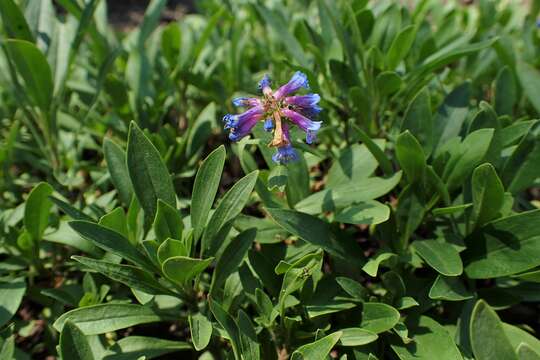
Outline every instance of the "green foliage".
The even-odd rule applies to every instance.
[[[538,308],[540,285],[540,97],[540,33],[536,23],[540,2],[465,2],[365,0],[196,1],[193,10],[170,22],[166,0],[152,0],[136,26],[118,30],[108,1],[0,0],[1,31],[0,85],[0,359],[46,358],[113,360],[165,358],[222,359],[535,359],[540,358]],[[267,72],[276,84],[284,83],[296,70],[306,73],[312,91],[320,94],[322,126],[317,143],[307,147],[296,128],[291,128],[292,144],[299,153],[299,161],[280,166],[271,161],[270,137],[258,123],[251,137],[231,144],[219,119],[233,111],[230,99],[257,93],[256,83]]]

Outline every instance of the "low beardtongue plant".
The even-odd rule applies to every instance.
[[[0,0],[0,359],[123,360],[178,359],[219,360],[540,360],[540,81],[540,0],[519,1],[269,0],[145,1],[149,5],[140,25],[117,27],[118,13],[144,1],[64,0]],[[172,3],[191,3],[173,22]]]
[[[321,122],[312,120],[317,117],[322,109],[318,104],[320,100],[320,96],[314,93],[305,95],[292,95],[303,88],[310,89],[306,74],[297,71],[286,84],[273,91],[271,87],[271,81],[268,75],[264,76],[258,86],[262,93],[261,98],[251,97],[240,97],[233,100],[233,105],[249,108],[244,113],[236,115],[228,114],[224,116],[225,129],[230,129],[230,140],[237,141],[248,135],[256,124],[260,121],[264,121],[264,129],[268,132],[273,132],[273,138],[269,145],[271,147],[276,147],[277,151],[272,157],[273,161],[279,164],[284,164],[298,159],[298,155],[292,146],[290,136],[290,124],[295,125],[306,133],[306,142],[311,145],[316,139],[316,134],[321,126]]]

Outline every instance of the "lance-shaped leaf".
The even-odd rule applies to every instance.
[[[72,258],[90,269],[94,270],[112,279],[113,280],[148,294],[155,295],[160,294],[173,295],[175,294],[160,284],[151,274],[131,265],[124,265],[78,256],[73,256]]]
[[[84,334],[89,335],[102,334],[133,326],[140,324],[170,320],[176,320],[174,317],[159,313],[149,307],[135,304],[112,304],[102,304],[74,309],[63,314],[55,321],[53,325],[55,329],[61,332],[66,322],[71,321],[77,325]]]
[[[153,271],[155,268],[149,259],[134,247],[126,238],[116,231],[110,229],[98,224],[86,221],[77,220],[69,222],[69,224],[75,231],[88,240],[92,241],[95,245],[104,250],[111,252],[124,258],[132,262],[137,265],[143,266],[147,270]]]
[[[176,197],[171,177],[166,166],[163,162],[157,149],[136,124],[132,122],[129,129],[127,151],[127,159],[128,171],[135,194],[145,212],[145,217],[149,223],[154,219],[157,209],[157,201],[160,199],[172,207],[176,207]]]
[[[15,65],[19,73],[24,80],[25,85],[24,89],[29,96],[33,104],[41,108],[43,112],[47,112],[51,104],[53,91],[53,83],[52,72],[45,56],[33,43],[23,40],[7,39],[4,44],[12,61]]]
[[[311,215],[287,209],[269,209],[267,210],[272,218],[285,230],[294,235],[299,237],[307,242],[320,247],[332,255],[342,259],[351,260],[354,255],[361,256],[358,249],[352,244],[348,244],[343,241],[338,241],[331,232],[327,223]]]
[[[85,334],[73,323],[67,320],[60,335],[60,353],[63,359],[93,360],[94,358],[92,350],[87,340]]]
[[[125,205],[129,205],[131,201],[133,190],[128,171],[126,160],[126,154],[124,150],[110,139],[105,138],[103,144],[103,151],[111,178],[113,184],[117,190],[121,200]]]
[[[49,215],[52,204],[49,198],[53,191],[53,189],[49,184],[42,182],[35,187],[31,191],[26,201],[24,216],[24,224],[26,229],[31,235],[34,241],[39,241],[48,225],[49,219]]]
[[[249,249],[254,241],[257,234],[257,230],[252,228],[240,233],[236,238],[231,241],[227,247],[219,257],[216,263],[216,266],[214,271],[210,288],[210,294],[214,294],[215,290],[220,288],[229,276],[233,273],[238,270]]]
[[[215,241],[218,234],[228,222],[238,216],[247,202],[257,180],[258,172],[257,170],[250,173],[238,181],[222,198],[213,214],[203,235],[202,242],[202,252],[208,255],[213,255],[217,253],[221,245]]]
[[[472,187],[473,207],[471,221],[474,227],[481,226],[489,221],[494,219],[498,216],[501,209],[504,204],[504,189],[502,183],[497,174],[494,168],[491,164],[487,163],[481,165],[474,170],[472,178]]]
[[[197,351],[201,351],[207,346],[210,341],[212,333],[212,325],[208,318],[198,312],[197,314],[192,316],[190,315],[188,319],[190,328],[191,338],[194,346]]]
[[[192,197],[191,208],[191,220],[192,226],[195,230],[194,238],[198,239],[202,233],[207,221],[208,216],[216,195],[221,177],[226,155],[225,147],[222,145],[215,150],[202,162],[195,178]]]

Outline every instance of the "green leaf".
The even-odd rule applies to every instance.
[[[181,47],[182,39],[182,35],[179,24],[176,22],[172,22],[163,29],[161,36],[161,47],[164,57],[168,64],[170,68],[175,68],[178,64],[180,56]]]
[[[470,330],[470,336],[471,346],[476,360],[485,360],[498,358],[512,360],[519,360],[503,329],[502,323],[494,310],[490,308],[488,304],[481,299],[476,304],[471,315]]]
[[[176,320],[171,317],[167,317],[159,314],[154,310],[145,306],[133,304],[102,304],[75,309],[67,312],[63,314],[55,321],[53,325],[56,330],[61,332],[66,322],[71,320],[86,335],[91,335],[102,334],[137,325],[168,320]]]
[[[270,172],[268,176],[268,189],[270,190],[277,189],[282,192],[284,191],[287,184],[288,174],[287,167],[283,165],[278,165],[273,167]]]
[[[494,100],[494,106],[495,110],[498,115],[512,115],[517,99],[517,87],[515,78],[513,72],[505,65],[499,72],[495,80],[494,93],[495,93]]]
[[[518,61],[516,65],[516,73],[524,93],[534,107],[539,114],[540,112],[540,101],[538,95],[540,92],[540,72],[532,66],[522,61]]]
[[[353,128],[357,133],[361,141],[364,143],[371,153],[377,160],[381,168],[386,176],[389,176],[394,173],[391,161],[389,159],[385,154],[381,148],[361,129],[357,126],[353,124]]]
[[[362,202],[375,199],[388,193],[399,183],[402,174],[400,170],[392,176],[388,178],[371,177],[357,180],[342,184],[330,189],[326,189],[315,193],[309,196],[296,204],[295,209],[302,212],[310,214],[318,214],[327,211],[331,211],[351,205],[355,203]]]
[[[366,288],[356,281],[352,279],[344,277],[336,277],[336,281],[347,294],[358,300],[363,300],[369,295],[369,291]]]
[[[399,34],[395,37],[387,53],[386,61],[389,69],[395,69],[408,53],[411,48],[414,41],[416,37],[416,27],[413,25],[409,25],[401,30]]]
[[[238,326],[240,338],[241,350],[242,358],[248,360],[256,360],[261,358],[260,353],[260,347],[255,329],[248,315],[241,309],[238,312]]]
[[[158,199],[158,202],[156,216],[154,220],[153,227],[156,238],[156,240],[160,243],[164,241],[168,238],[177,239],[181,239],[182,237],[183,224],[181,219],[180,214],[177,210],[161,200],[162,199]]]
[[[42,182],[35,187],[31,191],[26,201],[24,213],[24,224],[26,229],[31,235],[34,241],[38,241],[42,239],[43,234],[49,223],[49,215],[52,204],[49,198],[53,191],[53,189],[49,184]]]
[[[234,319],[226,312],[220,304],[215,301],[210,297],[208,301],[209,306],[212,313],[217,321],[223,328],[228,335],[231,342],[232,347],[235,359],[239,359],[239,352],[241,348],[240,337],[238,326]]]
[[[362,270],[372,277],[376,277],[380,265],[384,262],[397,259],[397,255],[393,253],[387,252],[382,252],[375,257],[370,259],[369,260],[362,268]]]
[[[255,170],[236,182],[228,192],[222,198],[212,216],[202,238],[202,248],[201,252],[206,254],[213,255],[217,253],[222,244],[214,243],[218,234],[227,223],[238,216],[247,202],[257,180],[259,172]]]
[[[453,62],[462,57],[470,55],[492,46],[497,42],[498,38],[492,38],[487,40],[471,44],[469,44],[457,47],[444,47],[424,60],[424,62],[408,75],[411,89],[415,90],[420,85],[426,82],[429,78],[428,74]],[[413,78],[417,81],[412,81]]]
[[[340,339],[343,333],[341,331],[337,331],[318,340],[308,344],[301,346],[293,352],[291,359],[294,360],[325,360],[332,349]]]
[[[433,120],[433,131],[434,135],[433,148],[438,149],[449,140],[456,137],[460,132],[462,125],[466,118],[468,113],[468,108],[471,95],[471,85],[469,82],[465,82],[457,87],[448,94],[444,100],[443,104],[439,108]]]
[[[202,163],[196,175],[193,190],[191,206],[191,219],[192,227],[195,229],[194,238],[198,239],[202,233],[207,221],[208,216],[216,195],[224,165],[226,154],[224,146],[222,145],[212,152]]]
[[[472,196],[473,200],[472,219],[473,228],[484,225],[485,223],[498,217],[504,204],[504,188],[494,168],[491,164],[487,163],[481,165],[474,170],[472,177]]]
[[[85,335],[75,324],[68,320],[64,325],[61,333],[59,342],[60,346],[60,353],[63,359],[94,360],[93,352],[87,340]]]
[[[508,190],[514,194],[531,186],[540,176],[540,122],[535,122],[520,142],[517,147],[507,159],[504,165],[501,175],[502,179]]]
[[[0,327],[1,327],[8,323],[17,311],[24,295],[26,291],[26,284],[24,278],[17,278],[10,281],[0,281]]]
[[[467,203],[467,204],[451,206],[447,207],[440,208],[436,208],[432,211],[434,215],[449,215],[463,212],[465,210],[473,206],[473,204],[471,203]]]
[[[538,224],[540,220],[540,210],[532,210],[490,222],[466,238],[467,249],[462,253],[466,264],[465,271],[468,277],[478,279],[500,277],[515,274],[535,267],[540,265],[540,228],[530,224]]]
[[[373,224],[378,224],[387,221],[390,215],[390,208],[386,205],[374,200],[370,200],[356,205],[353,205],[342,210],[335,215],[335,221],[350,224],[364,224],[368,225]]]
[[[90,269],[98,272],[110,278],[115,281],[123,284],[131,288],[136,289],[150,295],[164,294],[169,295],[175,295],[171,291],[162,286],[151,274],[136,267],[129,265],[124,265],[78,256],[72,256],[72,258]]]
[[[390,345],[394,351],[401,360],[429,359],[446,360],[464,360],[452,338],[446,329],[434,320],[426,316],[422,316],[414,321],[407,321],[407,327],[410,333],[408,336],[415,341],[406,344],[400,343]]]
[[[430,266],[442,275],[451,276],[459,276],[463,271],[463,264],[458,252],[452,245],[434,240],[424,240],[420,241],[414,241],[412,245],[414,249],[428,264]]]
[[[520,344],[517,350],[518,356],[520,360],[540,360],[540,354],[539,354],[535,351],[528,345],[524,343]]]
[[[200,112],[190,129],[185,151],[186,155],[188,159],[197,159],[198,155],[202,152],[203,148],[207,145],[208,139],[212,134],[212,128],[216,118],[216,107],[215,103],[211,102]]]
[[[72,228],[84,238],[93,242],[97,246],[102,249],[116,254],[137,265],[143,266],[147,270],[152,271],[155,269],[154,265],[123,236],[117,232],[95,223],[77,220],[69,222],[70,227]]]
[[[495,129],[489,128],[487,129],[479,129],[469,134],[461,144],[458,151],[451,157],[446,166],[444,171],[443,178],[446,179],[447,185],[449,190],[453,190],[457,187],[462,186],[464,181],[472,172],[485,158],[491,146]]]
[[[162,355],[182,350],[191,350],[192,348],[188,343],[180,341],[174,341],[151,337],[141,336],[129,336],[121,339],[108,349],[103,358],[103,360],[124,360],[139,359],[144,356],[147,359],[158,357]]]
[[[299,64],[304,67],[308,67],[309,63],[301,45],[288,29],[288,21],[279,13],[258,4],[254,4],[255,7],[260,15],[264,20],[277,35],[276,39],[283,42],[284,47]]]
[[[110,174],[112,182],[118,192],[120,199],[125,205],[129,205],[132,197],[133,191],[126,163],[126,153],[121,147],[108,138],[105,138],[103,144],[103,151],[106,161],[108,170]]]
[[[0,13],[2,20],[2,22],[8,36],[8,37],[23,40],[30,42],[34,42],[34,39],[25,18],[18,5],[12,0],[4,0],[0,2]]]
[[[49,196],[49,199],[59,208],[66,214],[70,217],[75,220],[79,220],[94,221],[94,219],[80,210],[65,202],[53,196]]]
[[[522,273],[517,274],[512,276],[512,277],[520,279],[525,281],[532,282],[540,283],[540,270],[531,270],[533,271],[529,271]]]
[[[407,130],[398,136],[396,144],[396,156],[402,168],[408,179],[409,183],[414,183],[423,179],[426,167],[426,162],[424,152],[420,144],[414,136]]]
[[[118,207],[109,213],[101,217],[98,224],[107,228],[115,231],[127,238],[128,234],[127,219],[123,208]]]
[[[328,224],[321,220],[313,216],[292,210],[284,209],[274,209],[268,208],[267,211],[275,222],[285,230],[309,243],[319,247],[331,254],[345,260],[350,259],[354,254],[358,254],[358,249],[349,247],[342,241],[338,241],[331,233]]]
[[[503,329],[513,348],[516,349],[518,348],[520,344],[525,343],[530,347],[536,352],[540,354],[540,340],[526,331],[516,326],[511,325],[503,322]]]
[[[14,359],[15,347],[15,335],[11,335],[1,343],[0,348],[0,359]]]
[[[316,273],[320,271],[322,265],[323,251],[317,251],[319,252],[307,254],[295,262],[286,269],[279,294],[278,306],[282,317],[285,316],[285,310],[289,295],[302,288],[305,282]]]
[[[184,242],[179,240],[168,238],[160,245],[157,251],[157,257],[160,264],[162,264],[168,259],[172,257],[181,256],[189,256],[190,254]]]
[[[378,335],[370,331],[364,329],[358,328],[344,328],[346,329],[341,329],[342,335],[340,339],[340,345],[348,347],[349,346],[360,346],[368,344],[373,342],[378,339]]]
[[[136,124],[132,122],[129,129],[127,151],[127,159],[128,171],[135,194],[145,212],[145,217],[150,222],[155,218],[157,207],[157,200],[160,199],[172,207],[176,208],[176,197],[171,177],[156,148]]]
[[[457,301],[461,301],[469,299],[473,297],[473,294],[466,290],[464,286],[462,281],[457,277],[447,277],[439,274],[429,292],[429,297],[436,300]]]
[[[196,350],[199,351],[203,350],[209,343],[211,338],[212,332],[212,325],[210,321],[203,315],[199,313],[194,315],[190,315],[188,319],[190,328],[191,339]]]
[[[401,131],[409,130],[415,139],[418,139],[418,143],[421,144],[423,149],[422,155],[425,154],[429,155],[433,146],[433,122],[431,114],[431,101],[428,89],[424,87],[413,99],[407,108],[401,124]],[[412,141],[409,139],[408,143]]]
[[[334,188],[339,185],[345,184],[365,178],[369,177],[374,172],[378,166],[377,159],[373,156],[368,148],[365,144],[354,144],[343,149],[338,159],[334,160],[328,174],[326,181],[326,186],[329,188]],[[374,142],[378,148],[384,149],[385,145],[385,140],[375,140]]]
[[[159,24],[161,14],[166,5],[166,0],[152,0],[149,4],[145,11],[143,19],[139,29],[137,40],[138,45],[142,46],[146,40],[150,37],[151,33],[156,29]]]
[[[183,256],[177,256],[175,257],[169,258],[162,263],[162,268],[165,275],[179,284],[183,285],[193,279],[208,267],[213,260],[213,257],[202,260],[203,259],[196,259]]]
[[[242,232],[231,241],[217,260],[213,275],[209,293],[214,294],[215,290],[221,288],[227,278],[233,273],[239,269],[250,247],[255,240],[257,233],[256,229],[252,228]]]
[[[402,78],[395,72],[391,71],[387,71],[381,73],[377,75],[376,80],[376,85],[378,90],[381,97],[384,97],[393,94],[398,91],[401,87],[403,83]]]
[[[46,113],[51,105],[53,90],[53,80],[51,70],[47,61],[43,53],[32,43],[27,41],[21,40],[8,39],[3,43],[10,57],[14,63],[20,75],[24,79],[25,85],[25,91],[29,96],[35,105],[39,107]]]
[[[394,307],[383,303],[368,302],[363,304],[361,328],[377,334],[391,329],[399,322],[400,314]]]

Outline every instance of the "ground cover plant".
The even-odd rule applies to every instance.
[[[138,26],[118,30],[110,20],[110,4],[103,0],[1,0],[0,5],[0,359],[307,359],[463,359],[492,360],[540,359],[540,126],[540,1],[240,0],[201,0],[178,19],[163,18],[168,1],[150,0]]]

